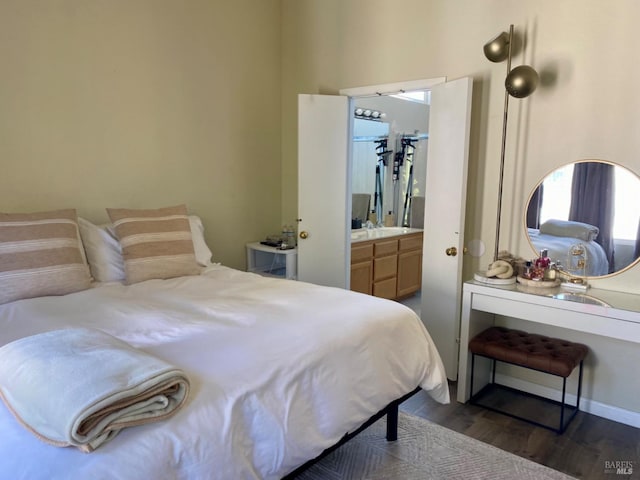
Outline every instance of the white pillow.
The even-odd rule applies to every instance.
[[[564,237],[568,237],[580,239],[587,242],[595,240],[599,233],[599,228],[595,226],[581,222],[553,219],[549,219],[540,226],[540,232],[549,235]]]
[[[112,224],[95,225],[87,220],[79,217],[78,222],[80,233],[92,275],[95,281],[106,282],[114,281],[121,282],[125,281],[124,261],[120,244],[117,238]],[[200,218],[194,215],[189,215],[189,222],[193,240],[196,259],[198,264],[205,267],[211,265],[212,252],[207,245],[204,236],[204,228]]]
[[[196,259],[199,265],[206,267],[212,265],[212,253],[207,244],[204,238],[204,227],[200,218],[194,215],[189,215],[189,222],[191,230]]]
[[[110,224],[96,225],[78,216],[78,223],[82,240],[92,276],[96,281],[105,282],[123,282],[125,279],[124,264],[120,244],[114,234]]]

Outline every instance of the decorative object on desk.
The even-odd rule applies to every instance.
[[[498,255],[498,259],[491,263],[486,271],[482,272],[476,272],[474,275],[474,279],[483,283],[498,285],[507,285],[516,283],[516,262],[523,260],[516,257],[508,251],[501,251]]]
[[[561,283],[560,279],[550,280],[535,280],[526,278],[521,276],[517,276],[517,283],[524,285],[528,287],[539,288],[554,288],[558,287]]]
[[[518,273],[517,282],[520,284],[536,288],[553,288],[558,286],[561,282],[558,276],[558,272],[556,263],[551,261],[548,255],[548,251],[544,249],[540,251],[538,257],[531,261],[526,262],[522,271]]]
[[[534,69],[525,65],[511,69],[511,62],[514,39],[514,26],[510,25],[509,34],[503,32],[489,42],[484,45],[484,54],[491,62],[501,62],[507,58],[507,73],[505,81],[505,88],[503,118],[501,153],[499,181],[494,256],[493,261],[498,260],[499,241],[500,231],[505,154],[509,96],[517,98],[525,98],[535,91],[538,83],[538,75]]]
[[[504,260],[496,260],[489,265],[489,268],[485,274],[489,277],[494,277],[502,279],[508,279],[512,277],[514,272],[513,268],[510,263]]]
[[[584,244],[580,243],[577,243],[570,246],[568,253],[566,270],[568,274],[572,276],[568,281],[563,283],[564,286],[574,289],[581,290],[585,290],[588,288],[588,284],[586,280],[586,274],[588,261],[587,250]]]

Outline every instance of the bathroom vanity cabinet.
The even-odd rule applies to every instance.
[[[419,231],[410,233],[402,234],[367,240],[352,242],[351,247],[351,290],[389,299],[398,299],[408,297],[421,289],[422,248],[423,233]]]

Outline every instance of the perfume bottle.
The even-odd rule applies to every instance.
[[[549,266],[551,262],[550,263],[550,258],[548,256],[548,251],[547,249],[543,249],[542,251],[541,249],[539,256],[535,261],[535,266],[536,268],[547,269]]]
[[[531,261],[527,261],[524,266],[521,276],[526,279],[531,279],[532,267],[532,263]]]
[[[549,267],[545,270],[544,279],[550,281],[555,281],[557,278],[557,270],[555,262],[550,262]]]

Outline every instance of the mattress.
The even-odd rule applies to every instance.
[[[198,275],[164,280],[151,280],[128,286],[112,283],[64,296],[21,300],[0,306],[0,345],[40,332],[75,327],[97,328],[184,370],[191,380],[191,394],[181,411],[165,421],[124,429],[117,437],[91,454],[44,444],[21,426],[4,406],[0,404],[0,478],[51,479],[121,478],[230,479],[279,479],[342,438],[388,404],[419,386],[441,403],[450,401],[444,367],[430,336],[415,313],[401,304],[349,291],[288,280],[274,279],[215,265]]]

